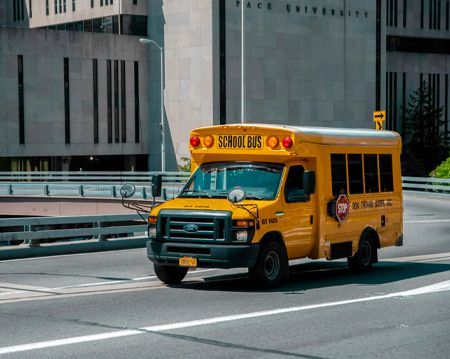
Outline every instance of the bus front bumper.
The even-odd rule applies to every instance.
[[[247,245],[231,245],[226,244],[222,245],[169,242],[147,241],[147,255],[148,259],[156,264],[178,266],[180,257],[192,257],[197,259],[197,267],[208,268],[234,268],[253,267],[257,259],[259,249],[259,245],[255,244]]]

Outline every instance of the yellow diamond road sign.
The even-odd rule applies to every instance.
[[[381,122],[385,121],[386,115],[386,111],[374,111],[373,114],[373,121],[376,122]]]

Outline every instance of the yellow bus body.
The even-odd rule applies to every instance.
[[[198,143],[195,147],[191,144],[191,169],[193,173],[201,166],[208,163],[234,162],[241,163],[278,163],[284,167],[276,198],[268,200],[245,199],[239,207],[224,198],[176,198],[153,209],[149,218],[158,218],[161,211],[198,211],[204,214],[215,211],[231,213],[232,221],[256,219],[257,223],[250,244],[259,244],[269,237],[278,241],[284,246],[289,260],[308,257],[314,259],[323,258],[334,259],[354,256],[358,251],[361,239],[369,230],[376,249],[403,244],[403,213],[400,157],[401,151],[401,138],[396,132],[385,131],[251,124],[214,126],[194,129],[189,138],[195,137]],[[315,174],[315,192],[309,195],[309,200],[291,203],[287,203],[285,187],[290,168],[295,166]],[[179,253],[171,252],[174,258],[190,256],[200,259],[195,265],[202,266],[202,251],[190,253],[188,248]],[[349,202],[343,204],[347,218],[341,221],[336,218],[337,200],[340,195]],[[158,263],[177,264],[161,261],[160,253],[149,250],[149,259]],[[232,259],[229,264],[220,263],[219,267],[234,267]],[[283,140],[291,144],[289,148],[283,147]],[[254,209],[248,210],[252,206],[257,206],[257,219]],[[214,267],[214,263],[203,264]]]

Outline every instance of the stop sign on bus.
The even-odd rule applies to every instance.
[[[348,217],[350,208],[350,202],[348,198],[345,194],[341,194],[336,201],[336,216],[339,222],[342,223],[346,221]]]

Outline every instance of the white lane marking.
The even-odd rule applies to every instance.
[[[450,252],[447,252],[443,253],[429,254],[410,256],[401,257],[389,258],[384,258],[380,261],[382,262],[397,261],[401,262],[416,261],[421,261],[438,260],[440,259],[445,260],[449,258],[450,258]]]
[[[74,256],[87,256],[92,255],[109,254],[113,254],[118,252],[137,251],[141,251],[145,248],[143,246],[142,248],[122,249],[107,251],[92,252],[86,253],[68,254],[49,256],[36,257],[28,258],[17,259],[5,260],[0,260],[0,263],[4,263],[5,264],[15,262],[17,262],[39,260],[55,259]]]
[[[431,220],[417,220],[411,221],[413,220],[408,221],[404,221],[405,224],[418,224],[435,223],[450,223],[450,219],[433,219]]]
[[[112,284],[129,283],[138,281],[151,280],[156,279],[156,276],[149,276],[145,277],[141,277],[128,279],[125,280],[107,281],[91,283],[86,283],[82,284],[57,287],[48,288],[44,287],[36,287],[22,286],[18,289],[25,289],[30,288],[30,290],[49,292],[58,290],[67,289],[89,287],[110,285]],[[186,275],[193,275],[206,272],[215,271],[219,269],[206,269],[204,270],[189,271]],[[0,296],[15,294],[24,293],[28,290],[19,290],[17,291],[0,293]],[[17,285],[11,284],[9,286],[15,286]],[[1,288],[2,283],[0,283]]]
[[[221,323],[270,316],[336,306],[386,299],[397,297],[408,297],[445,291],[450,291],[450,280],[431,285],[410,290],[382,295],[319,304],[282,308],[263,311],[245,313],[183,322],[151,326],[141,328],[133,330],[123,330],[111,332],[60,339],[17,345],[0,348],[0,354],[8,354],[33,350],[97,341],[142,334],[153,332],[159,332]]]
[[[57,290],[71,288],[87,287],[92,286],[100,286],[114,284],[125,283],[137,281],[141,281],[151,279],[155,279],[158,277],[154,276],[146,276],[148,277],[131,278],[131,279],[112,281],[105,282],[87,283],[83,284],[66,286],[53,288],[50,288],[50,290]],[[206,269],[204,270],[189,271],[186,275],[191,275],[199,273],[207,272],[216,270],[218,269]]]

